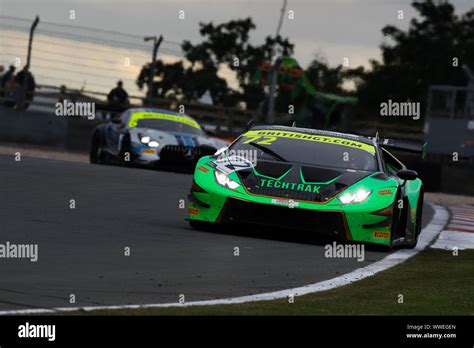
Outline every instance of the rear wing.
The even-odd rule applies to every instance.
[[[425,158],[427,151],[427,143],[422,144],[408,141],[388,139],[386,138],[379,138],[376,143],[383,148],[395,150],[404,152],[415,153],[421,154],[423,160]]]

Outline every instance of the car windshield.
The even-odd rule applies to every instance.
[[[327,136],[316,134],[309,134],[291,131],[257,130],[252,130],[242,135],[229,149],[241,154],[251,153],[254,159],[256,155],[257,160],[285,161],[313,166],[333,167],[358,170],[373,171],[377,170],[377,163],[375,153],[375,146],[354,140],[332,136]]]
[[[185,133],[199,135],[205,135],[202,129],[194,127],[190,125],[183,122],[156,118],[144,118],[137,121],[137,127],[153,129],[160,130],[168,132]]]

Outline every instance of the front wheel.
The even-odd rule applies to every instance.
[[[395,240],[399,238],[400,236],[400,218],[402,214],[402,210],[399,207],[399,200],[401,196],[400,193],[397,193],[396,197],[393,204],[392,219],[390,230],[390,246],[392,246]]]
[[[100,140],[100,137],[98,133],[94,133],[91,144],[89,157],[90,163],[97,164],[105,164],[106,162],[106,156],[102,148]]]
[[[418,240],[418,238],[421,232],[422,222],[423,206],[424,194],[422,190],[421,189],[420,194],[418,201],[416,213],[414,230],[413,235],[411,240],[407,245],[408,248],[412,249],[416,247]]]

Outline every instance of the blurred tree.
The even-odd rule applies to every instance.
[[[348,94],[342,87],[344,80],[345,76],[344,71],[342,65],[338,65],[337,67],[333,68],[330,67],[326,59],[320,55],[316,55],[312,61],[309,64],[305,71],[307,78],[316,90],[320,91],[324,91],[325,93],[344,94]]]
[[[367,70],[362,67],[345,72],[345,76],[355,79],[358,95],[362,108],[375,108],[388,99],[403,101],[409,100],[424,103],[429,84],[438,84],[466,85],[466,79],[461,67],[464,63],[474,67],[474,8],[461,16],[456,15],[453,5],[446,1],[423,0],[425,1],[414,1],[412,5],[418,13],[419,17],[412,19],[408,30],[404,31],[392,25],[385,26],[382,30],[383,36],[388,39],[381,45],[382,55],[382,62],[370,60],[371,69]],[[455,65],[455,58],[459,60]]]
[[[184,77],[184,70],[181,62],[178,62],[170,64],[164,64],[161,60],[157,60],[155,68],[155,75],[159,79],[155,79],[152,87],[153,89],[153,96],[158,96],[168,98],[175,98],[183,93],[181,88]],[[148,62],[142,69],[137,79],[137,85],[141,90],[148,82],[150,65]]]
[[[169,64],[159,60],[156,66],[156,74],[153,85],[153,95],[170,98],[183,98],[188,101],[196,101],[209,89],[214,103],[226,106],[235,106],[241,101],[245,102],[248,109],[255,109],[264,97],[263,87],[250,83],[251,77],[261,63],[270,59],[272,55],[272,48],[279,54],[292,54],[294,45],[280,36],[276,38],[267,37],[262,45],[253,45],[249,43],[249,33],[256,28],[251,18],[245,18],[216,25],[212,23],[200,23],[200,34],[203,38],[202,42],[195,45],[188,41],[184,41],[182,45],[185,61]],[[224,66],[235,72],[238,85],[238,90],[230,88],[224,78],[220,77],[218,73]],[[137,85],[142,89],[148,82],[150,65],[148,62],[142,69],[137,79]]]

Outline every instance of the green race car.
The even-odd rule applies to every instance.
[[[282,126],[262,126],[252,128],[238,138],[229,147],[219,150],[215,155],[202,157],[197,163],[189,199],[188,220],[193,228],[204,229],[216,224],[222,225],[239,223],[305,231],[339,240],[378,244],[390,247],[397,245],[415,247],[421,230],[423,203],[423,185],[416,172],[408,169],[386,149],[395,149],[414,152],[422,152],[423,148],[386,139],[372,138],[341,133]]]

